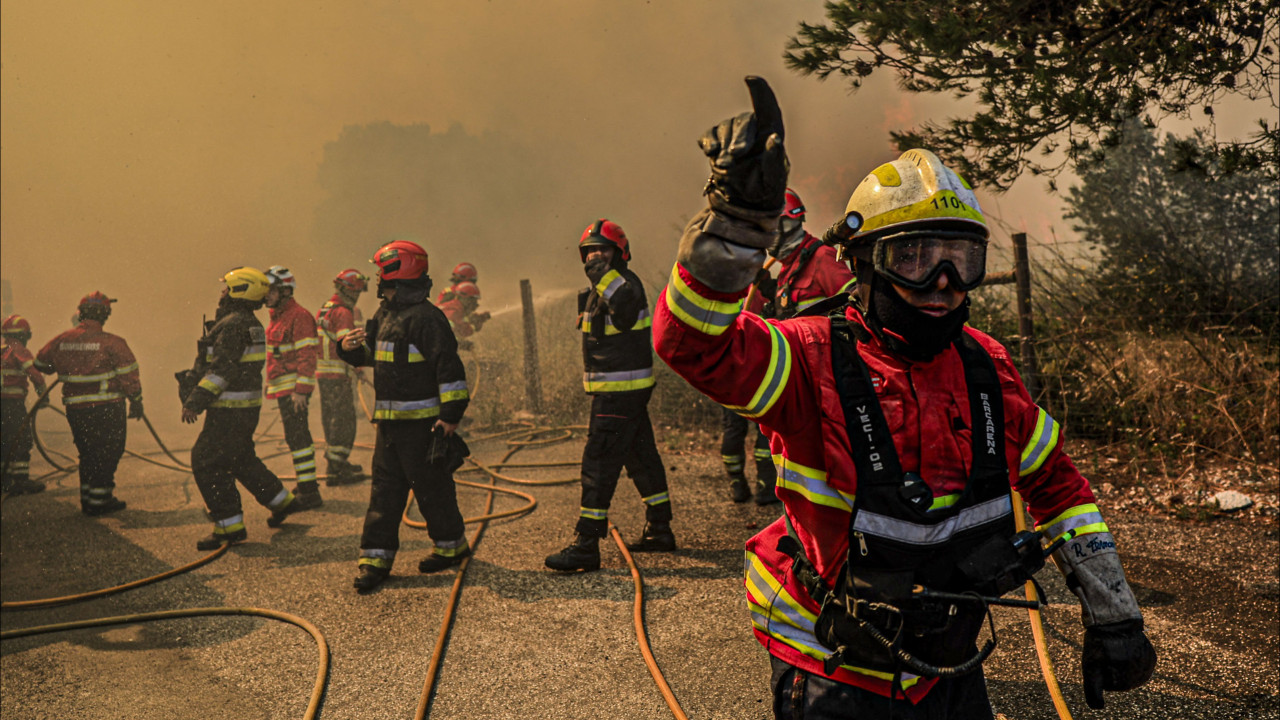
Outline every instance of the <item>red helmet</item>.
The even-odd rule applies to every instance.
[[[397,240],[380,247],[371,261],[379,267],[379,279],[384,280],[414,280],[425,276],[428,271],[428,257],[426,251],[416,243],[406,240]]]
[[[787,188],[785,195],[785,209],[782,217],[798,219],[803,222],[805,218],[805,208],[798,194],[793,189]]]
[[[455,295],[460,296],[470,297],[478,299],[481,297],[479,288],[475,283],[463,281],[459,283],[452,288]]]
[[[335,285],[356,293],[364,292],[367,288],[367,277],[355,269],[346,269],[338,274],[334,281]]]
[[[582,235],[579,244],[581,259],[585,262],[589,247],[608,246],[613,247],[620,251],[622,260],[630,261],[631,257],[628,240],[622,228],[614,222],[601,218],[586,228]]]
[[[109,311],[112,303],[117,302],[117,299],[110,298],[100,291],[95,291],[83,297],[78,304],[78,308],[82,310],[87,307],[100,307],[105,308]]]
[[[478,272],[475,266],[470,263],[464,262],[459,264],[452,270],[451,281],[456,283],[465,281],[473,283],[477,281],[478,277]]]
[[[23,317],[14,313],[3,320],[2,331],[3,336],[23,336],[30,337],[32,333],[29,322]]]

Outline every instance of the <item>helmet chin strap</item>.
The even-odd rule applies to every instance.
[[[902,298],[893,288],[891,281],[874,272],[871,275],[871,286],[866,317],[871,328],[886,344],[894,352],[915,361],[927,361],[937,356],[958,338],[969,315],[969,300],[967,296],[959,307],[943,316],[936,317],[925,314]]]

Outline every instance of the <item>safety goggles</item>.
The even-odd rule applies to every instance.
[[[958,289],[967,292],[979,286],[984,278],[987,240],[971,233],[932,230],[928,231],[901,233],[876,240],[872,254],[872,261],[876,271],[902,286],[915,290],[926,290],[933,286],[942,272],[947,272],[952,284]]]

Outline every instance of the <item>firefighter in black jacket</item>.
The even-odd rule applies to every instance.
[[[625,467],[646,506],[646,524],[640,540],[627,546],[633,551],[672,551],[676,545],[670,524],[672,513],[664,466],[657,450],[647,407],[655,383],[652,364],[651,316],[641,280],[626,267],[631,257],[627,237],[618,224],[601,218],[586,228],[579,243],[580,255],[591,286],[579,293],[579,321],[583,335],[584,388],[592,397],[589,432],[581,469],[582,499],[575,540],[565,549],[546,558],[545,566],[560,571],[593,570],[600,568],[599,541],[607,533],[608,512],[621,470]]]
[[[364,329],[354,329],[343,338],[338,356],[355,367],[373,365],[376,400],[374,414],[377,429],[370,503],[364,522],[355,588],[362,593],[374,589],[389,576],[399,545],[398,531],[408,492],[412,490],[435,548],[419,565],[419,572],[430,573],[460,564],[470,553],[452,474],[467,453],[465,443],[455,434],[469,401],[464,367],[457,351],[457,343],[444,314],[428,301],[431,284],[426,251],[415,243],[399,239],[380,248],[372,260],[379,268],[378,296],[384,301]]]
[[[267,525],[278,528],[286,516],[300,509],[293,495],[256,455],[253,436],[258,423],[263,399],[263,369],[266,359],[266,331],[253,312],[262,307],[271,280],[256,268],[242,267],[229,271],[223,278],[225,285],[214,320],[207,323],[194,368],[178,374],[183,405],[181,416],[184,423],[195,423],[201,411],[206,413],[204,425],[191,452],[192,473],[214,525],[213,534],[197,542],[198,550],[214,550],[224,544],[242,543],[247,537],[236,480],[245,486],[259,503],[273,511]]]

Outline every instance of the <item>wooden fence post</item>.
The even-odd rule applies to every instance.
[[[1033,400],[1038,400],[1040,389],[1040,377],[1033,343],[1034,337],[1029,260],[1025,233],[1012,233],[1015,265],[1016,294],[1020,340],[1020,353],[1023,381]]]
[[[536,318],[530,280],[523,278],[520,282],[523,313],[524,335],[524,366],[527,402],[531,412],[538,414],[542,412],[542,398],[536,330]]]

